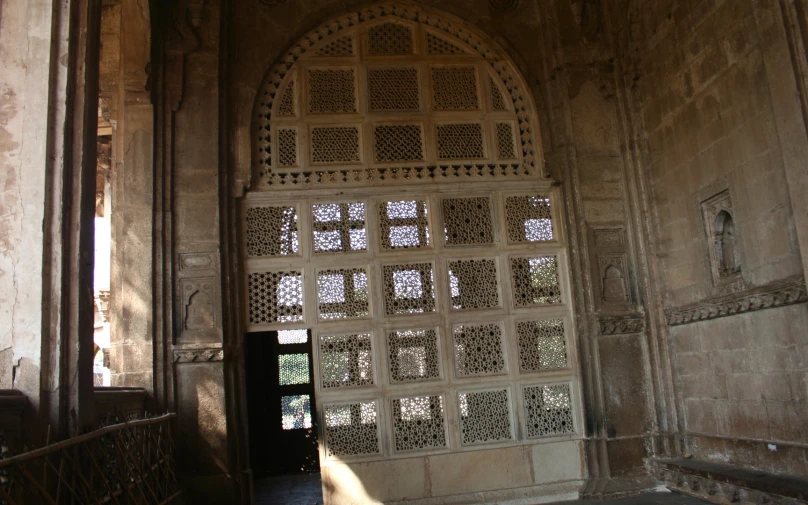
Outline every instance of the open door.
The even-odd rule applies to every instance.
[[[251,464],[256,475],[275,475],[320,472],[317,439],[311,331],[302,329],[249,333],[245,339],[245,347],[251,453]]]

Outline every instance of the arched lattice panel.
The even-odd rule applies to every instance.
[[[253,125],[253,189],[264,190],[328,186],[352,186],[473,180],[530,179],[541,175],[542,167],[537,155],[534,108],[521,77],[502,50],[458,22],[414,5],[385,2],[336,18],[303,37],[269,70],[256,98]]]

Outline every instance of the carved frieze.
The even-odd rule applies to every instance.
[[[719,297],[708,299],[698,303],[676,308],[666,309],[667,323],[672,326],[691,323],[758,310],[783,306],[808,301],[805,279],[801,276],[796,276],[785,280],[776,282],[763,286]]]
[[[224,358],[224,350],[221,348],[208,348],[204,349],[194,349],[174,350],[174,363],[211,362],[221,362]]]
[[[599,319],[600,333],[602,335],[628,334],[635,333],[639,333],[643,331],[645,327],[645,318],[633,315],[632,316],[605,318]]]

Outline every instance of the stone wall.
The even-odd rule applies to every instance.
[[[793,176],[799,170],[804,180],[804,160],[796,170],[792,152],[806,141],[793,133],[803,121],[785,37],[786,26],[778,2],[704,0],[636,3],[633,51],[640,55],[635,80],[647,137],[647,178],[654,223],[652,253],[658,262],[660,296],[673,325],[693,319],[704,321],[670,327],[670,345],[680,427],[686,433],[687,450],[697,456],[798,474],[806,473],[804,449],[782,447],[778,442],[804,443],[808,416],[808,349],[805,328],[806,304],[711,319],[710,310],[746,311],[741,302],[761,289],[777,291],[782,283],[801,287],[804,300],[804,253],[799,246],[805,231]],[[710,225],[709,199],[722,193],[730,196],[740,273],[717,275]],[[765,446],[769,441],[780,446],[776,450]]]

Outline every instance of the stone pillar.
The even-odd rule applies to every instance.
[[[113,251],[110,311],[111,315],[111,346],[110,351],[111,385],[142,387],[149,391],[153,390],[153,340],[154,336],[153,315],[155,309],[153,297],[154,243],[154,175],[153,136],[154,112],[147,86],[151,52],[150,36],[151,32],[149,4],[135,0],[121,0],[120,5],[120,17],[111,17],[111,22],[117,22],[120,35],[120,69],[116,98],[119,105],[114,154],[112,209]]]
[[[34,0],[26,2],[3,2],[0,13],[0,63],[3,69],[0,87],[0,171],[4,180],[0,220],[0,365],[0,385],[17,389],[26,394],[32,409],[27,413],[31,443],[41,443],[41,421],[53,426],[51,440],[91,428],[94,417],[92,399],[93,317],[93,220],[95,204],[95,187],[99,3],[86,0]]]
[[[214,0],[188,0],[161,11],[160,30],[165,36],[159,71],[159,140],[161,147],[158,158],[163,176],[160,190],[164,219],[161,224],[164,235],[171,237],[161,250],[165,262],[161,281],[166,287],[165,317],[162,359],[173,373],[166,377],[163,393],[167,405],[173,406],[178,415],[178,448],[189,500],[210,503],[229,503],[233,502],[225,395],[225,369],[226,351],[223,344],[220,204],[221,194],[219,139],[220,133],[219,53],[221,41],[220,28],[221,4]]]

